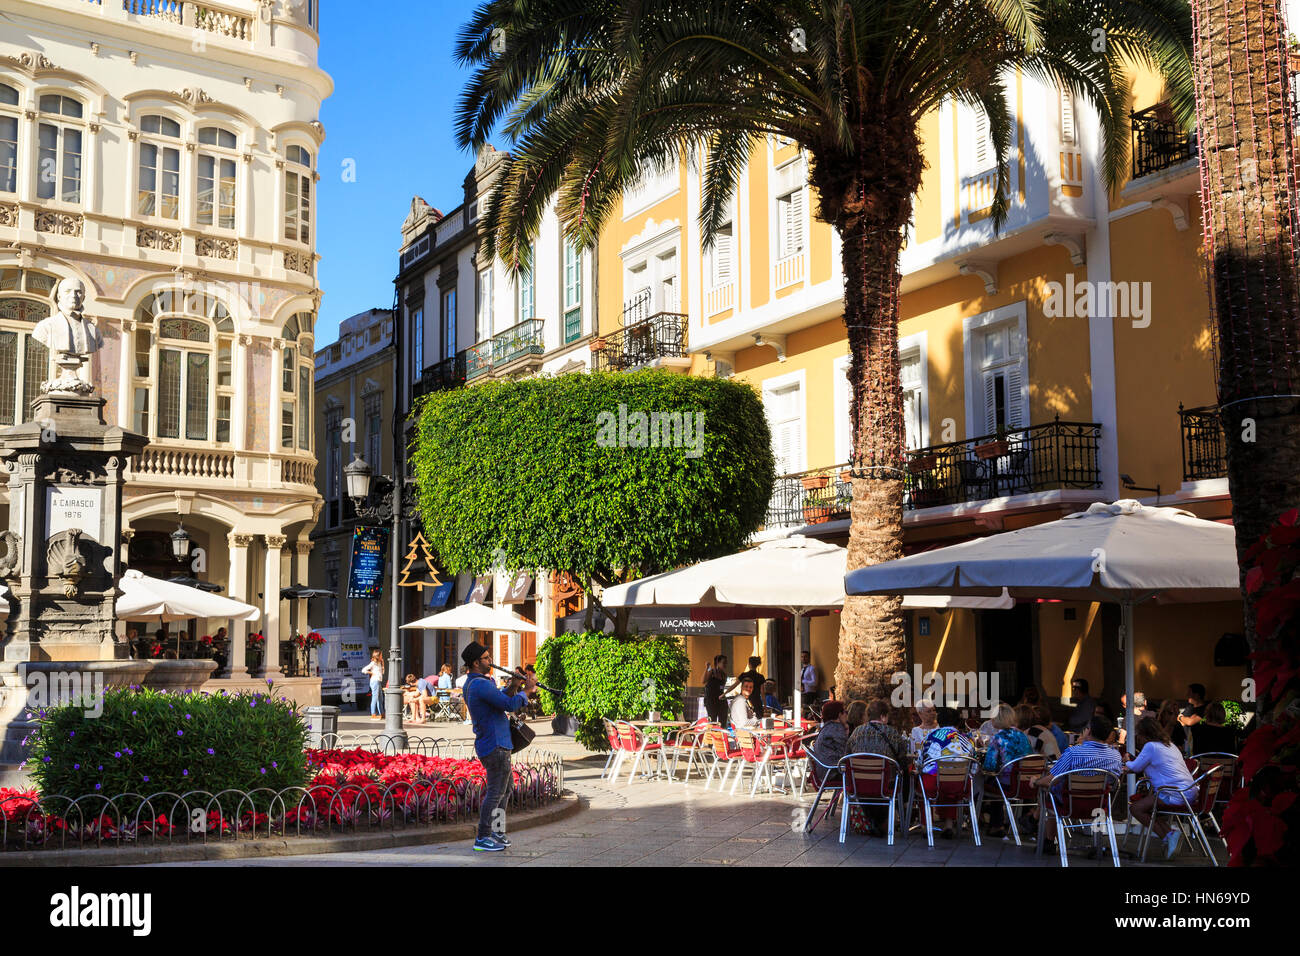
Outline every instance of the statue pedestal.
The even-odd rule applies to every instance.
[[[33,420],[0,431],[0,457],[8,484],[10,503],[8,528],[0,532],[0,582],[8,587],[9,615],[0,632],[0,680],[6,699],[0,721],[9,722],[15,695],[24,696],[27,679],[19,665],[37,662],[57,662],[60,671],[76,672],[87,662],[126,660],[128,648],[115,636],[116,583],[121,574],[121,502],[128,459],[141,453],[148,439],[104,422],[104,399],[91,393],[51,390],[33,401]]]

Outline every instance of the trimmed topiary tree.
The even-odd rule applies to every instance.
[[[418,426],[412,461],[424,531],[450,573],[483,572],[499,564],[511,571],[524,567],[566,570],[585,591],[737,551],[763,522],[776,476],[769,429],[760,398],[747,382],[646,371],[633,373],[591,373],[495,382],[430,395],[417,406]]]
[[[680,718],[689,664],[683,641],[676,636],[622,637],[597,631],[578,634],[562,634],[544,641],[539,649],[536,669],[541,682],[565,691],[561,698],[542,691],[543,708],[577,718],[580,723],[575,739],[592,751],[609,750],[601,719],[634,719],[654,709],[662,712],[667,720]]]

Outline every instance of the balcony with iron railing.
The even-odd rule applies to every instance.
[[[453,389],[464,385],[467,379],[466,369],[468,350],[464,350],[425,369],[419,379],[412,386],[412,398],[417,399],[431,393]]]
[[[905,507],[910,510],[961,504],[1011,496],[1070,489],[1101,489],[1102,481],[1098,458],[1102,426],[1095,423],[1062,422],[1058,418],[1052,422],[961,441],[920,448],[909,452],[904,476]],[[811,525],[848,518],[852,495],[849,464],[844,464],[778,477],[770,503],[766,524],[769,528]]]
[[[657,312],[608,335],[600,336],[591,343],[593,371],[625,371],[648,366],[665,359],[686,359],[687,315],[675,312]]]
[[[543,319],[533,318],[520,323],[488,339],[474,345],[465,352],[465,381],[471,381],[486,375],[508,374],[515,371],[526,371],[539,363],[545,351]]]
[[[1132,143],[1132,179],[1137,180],[1184,164],[1197,156],[1197,140],[1195,134],[1183,131],[1175,121],[1171,107],[1167,101],[1130,114]]]
[[[1218,406],[1208,406],[1186,409],[1180,403],[1179,410],[1184,483],[1225,478],[1227,474],[1226,445],[1222,420]]]

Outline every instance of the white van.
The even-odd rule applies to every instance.
[[[317,631],[326,642],[316,651],[321,682],[322,703],[340,705],[346,710],[350,705],[359,706],[363,698],[369,695],[369,681],[360,671],[369,660],[372,652],[378,645],[368,639],[362,627],[318,627]]]

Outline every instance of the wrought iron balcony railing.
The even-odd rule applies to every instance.
[[[1221,415],[1217,406],[1208,406],[1186,409],[1180,404],[1179,408],[1183,472],[1183,481],[1188,482],[1222,478],[1227,476],[1226,445]]]
[[[1132,176],[1134,180],[1181,164],[1197,156],[1197,143],[1195,135],[1184,132],[1178,126],[1167,102],[1162,102],[1144,110],[1131,113],[1132,141]]]
[[[686,356],[687,315],[671,312],[660,312],[611,334],[598,337],[592,344],[592,366],[594,371],[625,371],[647,365],[661,358],[681,358]]]
[[[535,318],[520,323],[467,349],[465,353],[465,379],[471,381],[494,370],[508,365],[531,355],[541,356],[545,352],[543,320]]]
[[[462,351],[427,368],[413,386],[413,398],[419,398],[431,393],[456,388],[465,384],[467,351]]]
[[[963,441],[926,447],[909,452],[905,476],[905,506],[911,510],[1052,490],[1101,488],[1101,475],[1098,463],[1101,426],[1095,423],[1062,422],[1058,418],[1052,422]],[[765,522],[768,527],[798,526],[848,518],[852,494],[848,464],[778,477]]]

